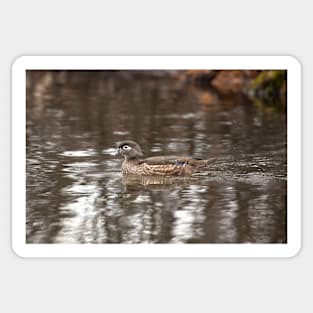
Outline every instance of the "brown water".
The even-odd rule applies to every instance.
[[[75,72],[43,73],[33,72],[28,74],[27,115],[27,243],[264,243],[279,243],[287,241],[286,228],[286,170],[286,118],[285,114],[257,108],[240,97],[229,98],[215,104],[206,103],[207,93],[187,86],[181,82],[165,75],[146,75],[112,72]],[[120,172],[121,159],[114,155],[116,142],[131,139],[139,142],[147,156],[162,154],[192,155],[196,157],[217,157],[216,161],[205,171],[191,178],[124,178]]]

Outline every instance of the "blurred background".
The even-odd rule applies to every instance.
[[[283,243],[287,241],[286,228],[287,164],[286,71],[228,70],[186,70],[182,71],[27,71],[27,243]],[[173,154],[217,159],[207,170],[189,179],[164,179],[148,178],[128,179],[121,176],[120,169],[122,159],[115,155],[117,142],[130,139],[139,142],[146,156]]]

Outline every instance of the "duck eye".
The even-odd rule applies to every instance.
[[[130,146],[126,145],[125,144],[122,148],[125,150],[131,149],[130,148]]]

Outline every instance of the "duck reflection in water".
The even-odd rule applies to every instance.
[[[187,182],[189,182],[193,179],[189,176],[188,177],[160,176],[137,175],[136,175],[131,174],[129,175],[123,175],[122,179],[122,183],[125,185],[132,186],[132,185],[137,186],[135,185],[152,186],[159,187],[163,185],[169,186],[170,185],[180,185]]]

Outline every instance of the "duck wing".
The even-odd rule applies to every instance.
[[[182,158],[181,157],[173,156],[156,156],[154,157],[150,157],[143,159],[142,158],[139,162],[140,164],[145,163],[149,165],[160,165],[173,164],[177,164],[178,160]]]
[[[164,165],[168,164],[183,165],[189,165],[196,168],[203,167],[207,166],[207,165],[215,160],[215,159],[206,160],[182,156],[157,156],[155,157],[151,157],[143,159],[139,161],[139,164],[145,163],[149,165]]]

